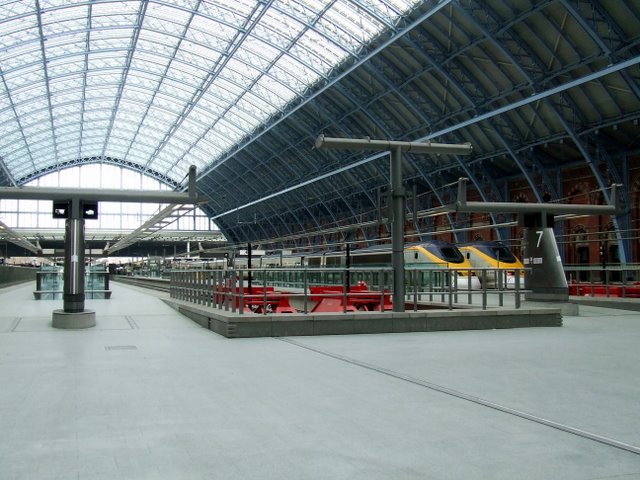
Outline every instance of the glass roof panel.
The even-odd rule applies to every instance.
[[[83,61],[83,57],[77,56],[74,58],[70,58],[60,61],[53,60],[48,63],[48,75],[51,81],[58,77],[66,77],[72,74],[77,74],[81,73],[86,69]]]
[[[216,49],[225,49],[226,45],[235,35],[238,29],[219,21],[212,17],[204,17],[197,14],[193,19],[187,32],[185,37],[193,42]]]
[[[199,5],[198,14],[211,19],[217,19],[225,24],[236,28],[241,27],[247,17],[251,12],[257,2],[254,0],[237,0],[232,3],[223,2],[219,1],[203,2]]]
[[[66,90],[71,90],[75,91],[82,92],[83,84],[83,80],[84,74],[82,73],[71,75],[66,75],[56,78],[50,79],[48,84],[50,94],[54,95],[59,92],[63,92]],[[91,90],[90,89],[86,91],[85,95],[90,95]]]
[[[32,6],[26,2],[14,1],[6,2],[6,5],[3,5],[3,9],[5,9],[8,16],[18,16],[23,14],[27,14],[32,12]]]
[[[22,141],[22,135],[15,129],[13,125],[7,124],[0,124],[0,148],[6,149],[13,145],[13,146],[17,147]],[[12,161],[11,159],[4,159],[7,163]],[[20,161],[19,159],[15,159],[14,161]]]
[[[29,66],[33,66],[33,68],[41,68],[41,51],[38,44],[34,42],[33,45],[34,48],[19,48],[27,46],[22,44],[5,50],[6,56],[3,61],[2,68],[4,73],[7,74],[12,73],[14,69],[25,68],[29,68]]]
[[[88,24],[88,6],[85,4],[77,6],[69,6],[65,8],[49,10],[45,8],[41,10],[41,19],[43,32],[46,37],[63,33],[75,31],[82,29]]]
[[[96,30],[91,32],[89,39],[89,51],[95,52],[103,50],[117,49],[120,50],[127,49],[131,42],[131,38],[132,30],[120,28],[116,30]]]
[[[27,94],[29,96],[28,92],[44,86],[44,73],[42,70],[35,68],[25,69],[15,70],[10,73],[4,75],[4,79],[7,88],[13,96],[14,91],[16,96]]]
[[[181,135],[191,143],[193,143],[204,136],[205,133],[208,129],[212,122],[204,123],[197,123],[190,118],[186,118],[183,123],[181,130]]]
[[[192,162],[205,169],[218,163],[222,155],[287,104],[302,95],[348,56],[356,55],[377,33],[399,21],[419,0],[275,0],[268,2],[257,0],[179,0],[151,2],[134,0],[88,2],[84,0],[41,0],[37,2],[20,1],[0,3],[0,154],[14,178],[22,178],[35,168],[78,160],[75,156],[110,156],[143,165],[180,182]]]
[[[285,105],[289,98],[295,95],[291,88],[287,87],[280,83],[274,82],[267,77],[262,77],[257,83],[252,90],[257,96],[265,99],[271,105],[273,110]]]
[[[35,121],[41,121],[41,118],[36,118],[43,114],[48,118],[48,113],[44,110],[48,110],[48,103],[45,95],[35,96],[31,98],[26,97],[23,101],[14,105],[17,114],[22,117],[21,123],[26,125]]]
[[[34,12],[28,12],[32,14],[25,16],[18,16],[13,17],[8,15],[2,15],[3,20],[0,24],[0,28],[2,31],[2,35],[0,35],[0,46],[4,48],[18,45],[30,41],[39,46],[40,40],[40,35],[37,26],[37,18]],[[7,8],[3,4],[2,9]],[[25,48],[31,48],[30,44]]]

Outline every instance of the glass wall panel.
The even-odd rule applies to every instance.
[[[168,186],[153,178],[123,167],[109,164],[85,164],[50,173],[34,180],[26,185],[38,187],[127,189],[132,190],[170,190]],[[52,201],[44,200],[21,200],[1,199],[0,204],[0,219],[11,228],[42,229],[64,229],[64,220],[52,220]],[[132,230],[138,227],[161,210],[167,204],[100,202],[98,209],[99,216],[98,221],[87,221],[86,229]],[[166,228],[173,230],[179,229],[192,230],[210,230],[208,217],[198,208],[196,215],[190,214]]]

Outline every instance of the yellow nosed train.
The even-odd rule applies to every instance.
[[[410,246],[405,249],[404,254],[405,267],[409,269],[430,269],[437,268],[456,269],[456,280],[455,285],[459,289],[466,289],[470,287],[474,289],[480,288],[480,283],[474,272],[472,272],[473,265],[471,263],[454,244],[439,240],[431,240],[415,245]]]
[[[480,241],[460,244],[460,250],[465,257],[471,264],[475,268],[486,269],[487,287],[494,288],[501,286],[504,288],[514,288],[515,284],[515,271],[519,269],[520,275],[520,287],[524,289],[524,266],[505,245],[496,241]],[[477,275],[482,279],[482,273],[478,270]]]

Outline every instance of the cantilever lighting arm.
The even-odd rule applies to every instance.
[[[446,154],[453,155],[457,154],[462,155],[468,155],[472,153],[472,146],[470,143],[458,144],[446,144],[427,142],[412,142],[398,141],[378,140],[367,138],[359,139],[326,137],[320,134],[315,141],[315,148],[360,150],[391,151],[399,149],[403,152],[420,153]]]
[[[370,139],[332,138],[321,135],[316,140],[314,147],[349,150],[365,150],[390,151],[390,181],[393,217],[391,230],[393,282],[393,311],[398,312],[404,312],[404,294],[405,290],[404,281],[404,230],[406,214],[404,205],[405,194],[402,182],[402,153],[462,155],[472,154],[472,144],[439,144],[428,142],[412,142],[381,140]]]
[[[467,201],[466,192],[466,186],[467,178],[461,177],[458,182],[458,196],[457,200],[450,210],[452,211],[474,213],[541,213],[559,215],[618,215],[622,212],[618,202],[617,187],[620,185],[611,184],[611,205],[573,204],[549,203],[494,202],[487,202]]]

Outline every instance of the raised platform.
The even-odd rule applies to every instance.
[[[621,310],[640,311],[640,299],[636,298],[605,297],[599,296],[591,297],[593,296],[585,295],[587,296],[571,296],[569,300],[572,304],[616,309]]]
[[[465,330],[483,330],[532,327],[562,327],[562,316],[560,308],[493,308],[485,310],[473,308],[460,308],[452,310],[444,308],[432,308],[425,310],[401,312],[364,312],[334,313],[263,315],[248,313],[241,314],[173,299],[162,299],[165,303],[205,328],[228,338],[296,336],[330,335],[442,331]]]

